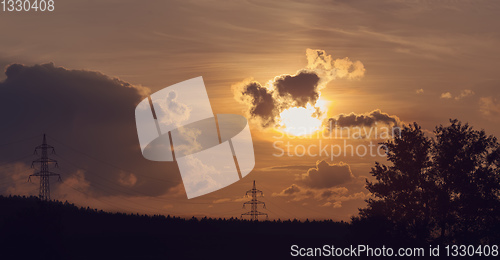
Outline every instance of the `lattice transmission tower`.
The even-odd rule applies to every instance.
[[[251,216],[251,220],[256,221],[258,220],[258,216],[263,215],[265,215],[267,220],[268,218],[268,214],[266,213],[260,212],[256,209],[258,204],[262,204],[264,209],[266,208],[265,203],[261,201],[257,200],[257,195],[259,192],[261,196],[263,196],[263,192],[257,189],[256,188],[255,179],[253,182],[253,187],[252,189],[247,191],[246,194],[247,196],[250,192],[253,198],[249,201],[243,203],[243,208],[245,208],[245,205],[250,204],[251,206],[251,211],[241,214],[241,218],[245,215],[247,215]]]
[[[36,162],[40,164],[40,169],[37,173],[31,174],[28,178],[28,182],[31,182],[31,176],[40,177],[40,182],[39,197],[41,200],[50,201],[50,184],[49,180],[51,176],[58,176],[58,180],[61,181],[60,174],[49,171],[49,165],[53,164],[55,168],[59,168],[58,167],[57,161],[48,157],[48,150],[50,149],[52,154],[55,154],[55,150],[53,146],[48,145],[46,141],[46,136],[44,133],[43,138],[43,143],[35,148],[34,154],[37,155],[39,150],[42,152],[39,159],[33,161],[31,167],[34,168]]]

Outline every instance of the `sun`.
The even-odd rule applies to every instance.
[[[281,123],[282,128],[280,130],[292,135],[297,136],[308,135],[320,130],[322,125],[322,118],[317,112],[316,108],[315,108],[309,104],[305,107],[292,107],[284,110],[280,113]]]

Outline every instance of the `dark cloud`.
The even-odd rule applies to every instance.
[[[319,96],[318,84],[321,78],[314,72],[301,71],[296,75],[284,75],[279,77],[274,80],[274,85],[276,88],[276,90],[281,97],[286,97],[290,98],[295,106],[305,107],[308,103],[314,106]]]
[[[324,160],[320,160],[322,161],[317,161],[316,168],[310,168],[306,173],[302,175],[302,182],[306,185],[312,188],[328,188],[333,187],[344,184],[353,180],[355,178],[351,172],[349,165],[344,163],[334,164],[330,164]]]
[[[11,80],[13,80],[16,76],[20,75],[25,66],[21,64],[13,64],[11,65],[6,67],[5,71],[5,75]],[[45,67],[50,65],[52,64],[47,64],[43,65],[40,66]]]
[[[42,133],[47,133],[49,143],[56,147],[57,154],[52,156],[59,161],[59,172],[63,179],[78,179],[88,185],[86,192],[98,195],[157,195],[165,193],[168,189],[180,183],[180,177],[176,164],[152,162],[143,158],[139,146],[134,116],[135,107],[144,97],[149,89],[131,85],[116,78],[111,78],[98,72],[82,70],[71,70],[49,64],[26,66],[19,64],[12,64],[4,71],[7,77],[0,85],[0,117],[3,121],[0,130],[3,142],[26,140],[13,145],[0,147],[0,160],[29,165],[35,157],[29,157],[23,160],[11,160],[20,155],[30,155],[35,147],[42,142]],[[11,172],[0,169],[1,178],[10,178]],[[0,192],[13,189],[5,184],[0,187]],[[27,171],[22,179],[33,172]],[[54,184],[53,189],[57,189],[58,185]]]
[[[330,198],[334,196],[338,196],[346,194],[348,191],[348,189],[344,187],[340,187],[342,188],[334,189],[326,189],[321,191],[320,196],[321,198],[326,199]]]
[[[9,62],[9,59],[7,59],[4,57],[0,56],[0,68],[2,73],[0,73],[0,81],[2,81],[6,79],[5,70],[10,66],[8,65],[12,63],[13,62]]]
[[[249,82],[248,84],[244,85],[241,94],[242,94],[242,98],[247,100],[249,105],[249,112],[251,116],[261,119],[261,124],[265,127],[275,124],[275,118],[278,112],[276,103],[271,93],[273,92],[262,86],[257,82]]]
[[[369,127],[377,125],[383,124],[391,126],[399,126],[401,123],[400,119],[396,116],[392,116],[386,113],[381,112],[381,110],[377,109],[369,113],[363,114],[358,114],[352,113],[347,115],[341,114],[335,118],[330,118],[329,123],[331,127],[337,126],[338,127]]]

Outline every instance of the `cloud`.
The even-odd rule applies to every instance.
[[[37,195],[38,195],[38,185],[36,185],[32,182],[28,182],[28,176],[33,173],[34,170],[31,168],[29,164],[19,161],[20,162],[15,162],[3,164],[0,170],[0,192],[7,194]],[[36,181],[35,177],[31,177],[32,181]]]
[[[348,193],[348,189],[345,187],[337,187],[335,188],[331,188],[320,190],[318,194],[321,199],[329,199],[335,196],[338,196],[345,195]]]
[[[451,92],[446,92],[441,94],[440,98],[445,99],[449,99],[453,98],[457,101],[467,97],[471,96],[475,94],[475,92],[469,89],[465,89],[461,91],[460,94],[454,97],[452,96]]]
[[[205,194],[210,192],[221,188],[221,184],[224,180],[224,174],[214,166],[214,161],[203,160],[197,157],[186,156],[183,159],[184,168],[189,170],[183,172],[183,182],[186,190],[190,192],[192,197],[201,196],[198,194]],[[181,162],[179,160],[179,165]]]
[[[462,90],[459,95],[454,98],[455,100],[459,100],[464,98],[475,94],[474,91],[467,89],[463,90]]]
[[[301,191],[300,187],[294,184],[291,185],[291,186],[285,189],[281,192],[281,194],[286,195],[291,195],[297,193],[299,193]]]
[[[275,166],[271,167],[271,170],[307,170],[311,168],[311,166],[309,165],[287,165],[283,166]]]
[[[135,107],[150,90],[144,87],[132,85],[117,78],[112,78],[95,71],[66,69],[49,64],[29,66],[14,63],[5,69],[6,79],[0,83],[0,117],[2,121],[0,128],[0,135],[6,140],[24,140],[14,145],[0,147],[0,161],[8,161],[20,155],[31,154],[34,147],[42,143],[42,134],[46,133],[49,144],[55,147],[57,154],[51,156],[58,161],[61,168],[53,170],[60,174],[63,180],[83,180],[90,186],[84,191],[99,196],[134,196],[138,195],[149,196],[164,194],[171,188],[180,183],[180,175],[176,164],[167,162],[163,163],[152,162],[143,158],[140,150],[134,116]],[[24,191],[13,184],[0,191],[25,195]],[[37,156],[15,161],[13,162],[29,165]],[[1,177],[15,176],[12,172],[3,171]],[[23,172],[22,179],[26,180],[31,171]],[[66,185],[77,185],[74,181]],[[57,189],[57,183],[51,187]]]
[[[336,78],[361,79],[364,75],[365,71],[364,65],[359,61],[352,62],[348,57],[341,59],[336,59],[334,60],[331,56],[326,54],[326,51],[317,49],[307,49],[306,52],[307,61],[308,61],[307,69],[313,70],[317,72],[320,76],[322,78],[327,81],[330,81]]]
[[[424,93],[424,89],[421,88],[417,90],[416,91],[415,93],[417,94],[421,94]]]
[[[223,203],[228,202],[232,201],[231,200],[230,198],[221,198],[223,199],[218,199],[213,201],[212,203],[215,204]]]
[[[321,206],[325,207],[329,207],[338,208],[342,207],[342,202],[345,202],[355,200],[365,200],[372,196],[372,193],[358,192],[348,195],[335,196],[329,197],[329,201],[328,201]]]
[[[300,175],[296,175],[296,179],[297,183],[294,183],[280,191],[272,193],[272,197],[278,197],[287,198],[291,201],[303,201],[306,203],[311,200],[322,202],[319,206],[338,208],[342,206],[342,202],[354,200],[366,200],[371,194],[364,189],[365,181],[365,177],[354,177],[348,164],[341,162],[337,164],[330,164],[323,160],[318,160],[313,168],[309,167],[308,171]]]
[[[254,119],[257,119],[263,127],[274,126],[276,122],[276,117],[281,109],[279,109],[279,105],[273,96],[274,90],[267,88],[263,86],[258,82],[254,81],[245,81],[235,85],[234,84],[232,88],[235,95],[235,99],[244,104],[248,106],[247,111],[248,116]]]
[[[273,193],[272,196],[279,197],[292,197],[294,201],[301,201],[305,199],[313,199],[321,201],[322,200],[330,200],[348,194],[349,190],[345,187],[321,188],[320,189],[300,186],[297,184],[293,184],[278,193]]]
[[[203,148],[199,141],[199,137],[202,133],[202,130],[194,127],[181,127],[174,130],[175,134],[176,141],[175,148],[175,152],[177,156],[182,155],[186,155],[203,150]]]
[[[308,103],[312,105],[316,103],[316,102],[319,97],[319,93],[318,84],[320,80],[319,76],[313,72],[302,71],[294,75],[283,75],[274,79],[274,85],[277,92],[280,97],[287,99],[291,106],[300,107],[305,107]]]
[[[381,112],[381,110],[377,109],[368,113],[362,114],[358,114],[352,113],[347,115],[341,114],[334,118],[330,118],[329,121],[330,127],[336,126],[339,127],[370,127],[374,126],[378,124],[383,124],[391,126],[397,126],[401,125],[401,120],[397,116],[393,115],[392,116],[386,113]]]
[[[449,92],[445,92],[447,93],[442,93],[440,97],[440,98],[445,99],[451,99],[452,97],[451,93]]]
[[[371,196],[371,194],[367,192],[362,191],[354,193],[349,194],[349,190],[345,187],[324,188],[318,189],[299,186],[297,184],[293,184],[280,192],[271,194],[274,197],[279,197],[288,198],[292,201],[297,201],[314,200],[320,202],[325,202],[319,205],[325,207],[341,208],[343,202],[354,200],[364,200]]]
[[[481,113],[486,116],[492,117],[496,117],[500,116],[500,102],[497,98],[491,97],[482,97],[479,99],[480,111]]]
[[[190,117],[190,110],[188,106],[177,101],[177,93],[174,91],[170,91],[163,101],[158,103],[161,109],[157,109],[158,111],[154,110],[157,114],[157,118],[161,118],[161,123],[167,124],[165,125],[177,124],[186,120]]]
[[[74,202],[80,200],[88,200],[93,193],[90,187],[90,182],[86,180],[85,176],[85,172],[81,170],[77,170],[75,173],[68,176],[63,179],[62,183],[58,183],[55,185],[51,185],[51,198],[56,198],[61,201],[66,200]]]
[[[77,172],[70,177],[64,179],[63,184],[67,185],[75,189],[86,190],[88,190],[90,186],[90,184],[89,182],[85,180],[85,172],[81,170],[78,170]]]
[[[330,164],[324,160],[318,160],[315,168],[311,168],[304,174],[302,174],[301,179],[302,183],[312,188],[326,188],[333,187],[344,184],[353,180],[354,178],[351,172],[349,165],[342,162],[335,164]]]
[[[277,76],[266,84],[262,84],[252,79],[248,79],[232,86],[235,99],[246,106],[246,112],[249,117],[258,123],[261,127],[273,127],[282,126],[283,123],[280,117],[281,112],[292,107],[312,107],[314,112],[312,116],[318,118],[322,117],[325,112],[316,104],[321,95],[321,90],[331,81],[338,78],[358,79],[364,76],[365,69],[362,63],[358,61],[354,62],[348,58],[340,59],[334,59],[323,50],[318,50],[306,49],[306,56],[308,63],[306,67],[298,71],[294,75],[287,74]]]
[[[342,202],[340,201],[336,201],[332,203],[332,202],[329,201],[327,202],[321,206],[326,207],[341,208],[342,206]]]
[[[130,187],[134,186],[137,182],[137,178],[133,173],[121,172],[118,179],[119,183],[123,185],[124,186]]]

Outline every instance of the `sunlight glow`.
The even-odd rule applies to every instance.
[[[322,119],[320,115],[318,115],[316,109],[308,103],[307,107],[292,107],[285,110],[280,113],[281,123],[283,127],[281,130],[289,134],[297,136],[306,135],[311,134],[321,129],[322,123]]]

